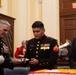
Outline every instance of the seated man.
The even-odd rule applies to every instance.
[[[6,37],[9,32],[11,25],[7,20],[2,20],[4,19],[0,20],[0,75],[4,75],[4,68],[6,68],[13,69],[15,66],[15,64],[20,64],[22,61],[21,60],[16,58],[10,57],[9,53],[9,49],[7,45],[3,39],[4,38]]]
[[[23,58],[26,52],[26,40],[23,40],[21,44],[23,44],[21,46],[16,49],[15,56],[17,58]]]
[[[72,44],[71,52],[69,58],[69,62],[70,68],[76,68],[76,38],[74,38]]]
[[[35,21],[32,25],[33,35],[34,33],[34,38],[30,39],[27,44],[27,49],[26,53],[25,58],[28,58],[30,60],[27,62],[28,63],[24,65],[27,66],[25,65],[30,66],[31,70],[30,68],[31,71],[42,69],[50,69],[54,68],[55,64],[57,63],[58,55],[58,50],[59,52],[57,40],[51,37],[46,36],[44,32],[45,32],[44,24],[40,21]]]

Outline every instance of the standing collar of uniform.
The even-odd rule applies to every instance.
[[[40,41],[46,37],[45,33],[42,38],[36,40],[39,41]]]

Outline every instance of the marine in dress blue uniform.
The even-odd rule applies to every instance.
[[[13,69],[14,65],[14,64],[18,64],[21,63],[21,59],[17,59],[12,57],[12,59],[9,55],[9,51],[7,46],[3,40],[4,38],[8,33],[10,29],[10,25],[11,26],[9,22],[5,20],[0,20],[0,75],[3,75],[4,73],[3,74],[4,68],[8,68]]]
[[[28,61],[28,64],[33,72],[33,70],[46,69],[53,69],[56,63],[57,63],[58,55],[58,45],[57,40],[51,37],[46,36],[43,31],[44,31],[43,23],[39,21],[37,21],[32,25],[36,27],[33,27],[37,29],[33,29],[33,31],[35,38],[33,38],[29,40],[28,41],[27,45],[27,49],[26,53],[25,58],[28,58],[31,62],[32,58],[34,58],[38,60],[38,63],[36,64],[30,64]],[[38,37],[39,35],[39,39]],[[41,28],[43,29],[40,29]]]

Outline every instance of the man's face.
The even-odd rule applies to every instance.
[[[8,34],[10,27],[10,26],[3,24],[5,25],[0,24],[0,37],[3,38]]]
[[[43,37],[45,30],[46,29],[40,28],[36,28],[38,27],[34,28],[33,27],[33,32],[35,39],[39,39]]]

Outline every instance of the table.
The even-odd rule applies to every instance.
[[[45,69],[41,70],[33,71],[29,72],[29,74],[27,75],[76,75],[76,70],[74,69],[54,69],[52,70]]]

